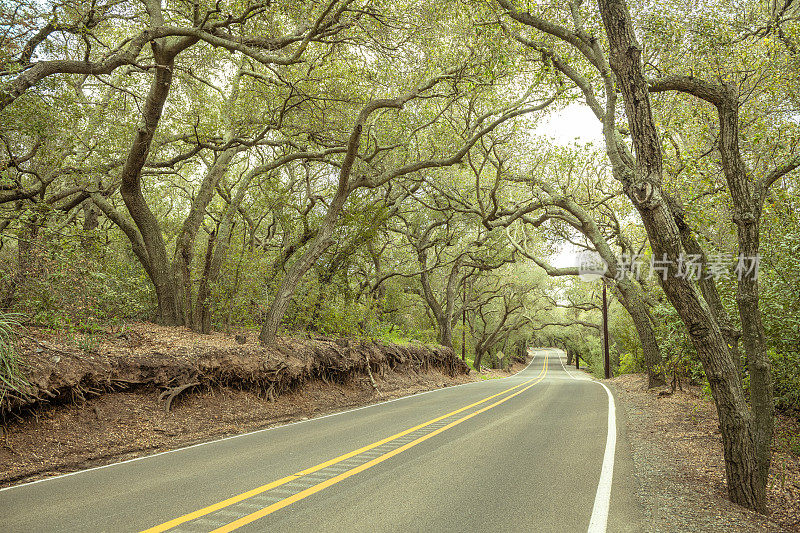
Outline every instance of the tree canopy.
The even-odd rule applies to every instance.
[[[793,0],[709,2],[598,0],[555,3],[503,0],[482,2],[347,0],[266,1],[103,0],[42,2],[11,0],[0,5],[0,298],[3,310],[18,312],[25,322],[58,327],[90,328],[133,320],[150,320],[203,332],[238,327],[259,328],[262,344],[292,334],[355,335],[436,342],[465,353],[477,370],[528,344],[558,345],[601,372],[600,286],[610,290],[612,367],[618,372],[647,371],[650,387],[685,378],[708,386],[718,406],[731,499],[763,511],[774,408],[800,413],[799,230],[797,215],[800,110],[798,10]],[[555,143],[551,134],[577,105],[603,134],[598,142]],[[578,257],[605,264],[601,282],[584,282]]]

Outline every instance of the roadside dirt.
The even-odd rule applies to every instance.
[[[768,492],[769,502],[769,515],[765,517],[727,501],[722,446],[715,406],[711,401],[703,398],[697,388],[668,395],[660,390],[646,391],[646,376],[642,374],[620,376],[607,381],[613,385],[625,417],[640,486],[639,494],[654,532],[757,532],[800,531],[800,458],[791,452],[784,437],[788,434],[797,435],[797,421],[786,417],[779,417]]]
[[[468,368],[451,350],[440,346],[416,344],[394,345],[366,339],[304,338],[280,337],[272,347],[259,346],[254,332],[245,330],[230,334],[216,333],[203,336],[183,327],[166,327],[145,323],[127,325],[123,330],[86,333],[34,328],[20,332],[16,347],[29,385],[13,391],[0,382],[0,413],[17,412],[47,403],[74,402],[107,392],[152,386],[161,387],[168,391],[165,402],[194,386],[215,385],[257,390],[272,399],[296,388],[313,379],[342,383],[357,375],[380,375],[390,370],[421,372],[436,369],[452,376],[468,373]]]
[[[92,352],[75,347],[88,345],[82,337],[67,343],[64,332],[28,331],[22,341],[31,383],[35,384],[29,394],[14,401],[27,403],[13,411],[6,410],[0,438],[0,486],[6,486],[313,417],[420,392],[492,377],[506,377],[525,367],[518,362],[507,372],[496,370],[466,375],[467,369],[449,350],[438,347],[388,345],[350,339],[284,339],[283,354],[264,354],[253,337],[241,346],[232,335],[199,336],[183,328],[165,328],[139,323],[126,330],[124,338],[113,332],[92,339]],[[175,395],[168,412],[159,397],[179,384],[201,383]],[[279,376],[302,376],[276,385],[274,369],[286,367]],[[375,387],[362,360],[367,352]],[[272,361],[265,375],[263,360]],[[258,354],[259,369],[251,361]]]

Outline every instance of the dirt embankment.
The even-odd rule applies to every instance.
[[[7,391],[0,403],[3,423],[0,434],[0,486],[109,462],[226,435],[244,432],[407,394],[469,381],[467,366],[447,348],[417,344],[395,345],[359,339],[281,339],[273,348],[260,347],[253,333],[198,335],[186,329],[135,323],[121,332],[89,335],[30,328],[19,338],[18,347],[30,386],[22,393]]]

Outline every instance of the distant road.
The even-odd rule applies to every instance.
[[[0,530],[5,532],[164,531],[178,532],[275,531],[354,532],[407,531],[566,532],[645,531],[636,499],[632,465],[621,421],[610,408],[611,392],[579,372],[565,370],[558,349],[537,350],[531,364],[516,376],[447,388],[324,417],[1,490],[0,494]]]

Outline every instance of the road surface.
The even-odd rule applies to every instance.
[[[117,531],[226,532],[284,531],[367,532],[396,531],[498,531],[565,532],[643,531],[622,420],[615,414],[611,393],[602,385],[562,365],[563,351],[533,350],[534,359],[525,370],[509,378],[472,383],[411,396],[350,411],[5,489],[0,492],[0,530],[7,532]]]

